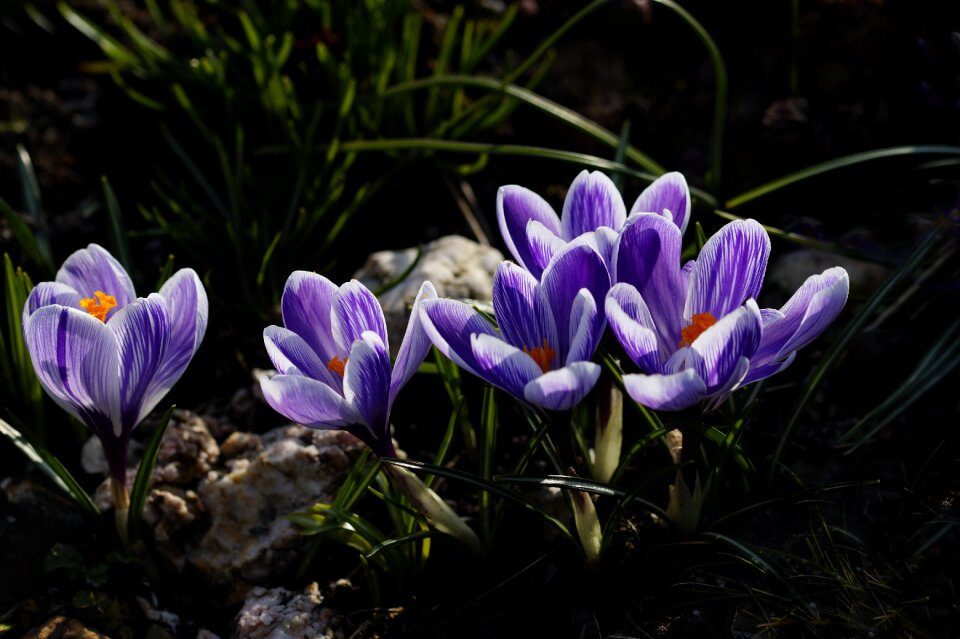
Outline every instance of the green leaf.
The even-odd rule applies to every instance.
[[[907,409],[956,368],[960,361],[960,340],[957,335],[960,331],[960,320],[953,323],[930,348],[911,374],[890,394],[878,405],[870,411],[838,440],[838,445],[846,442],[857,432],[869,424],[869,430],[850,445],[844,454],[851,454],[871,438],[881,429]]]
[[[140,63],[139,58],[120,44],[117,40],[110,36],[97,25],[89,19],[75,11],[65,2],[61,0],[57,5],[58,10],[69,23],[99,46],[105,55],[123,66],[138,67]]]
[[[790,185],[832,172],[868,162],[906,156],[933,155],[960,155],[960,147],[939,145],[914,145],[910,146],[892,147],[849,155],[812,166],[790,174],[754,188],[727,201],[724,206],[725,209],[733,209]]]
[[[161,443],[176,405],[171,405],[161,418],[157,428],[151,437],[139,466],[130,494],[130,503],[127,522],[128,532],[131,539],[135,538],[139,535],[143,511],[157,460]]]
[[[55,270],[51,259],[44,248],[39,242],[37,237],[20,216],[0,197],[0,213],[6,221],[18,244],[26,254],[29,259],[46,273],[52,274]]]
[[[856,316],[841,332],[837,339],[826,352],[806,385],[778,439],[771,462],[768,479],[772,480],[779,467],[780,459],[806,406],[848,345],[861,330],[891,292],[895,290],[906,277],[920,266],[924,258],[934,246],[940,235],[939,231],[933,231],[923,240],[911,255],[870,298]]]
[[[481,88],[509,96],[567,124],[616,150],[621,144],[620,137],[591,120],[570,109],[525,88],[496,79],[477,76],[449,75],[410,81],[392,86],[384,92],[384,97],[403,94],[407,92],[445,85]],[[624,144],[624,157],[654,175],[647,181],[651,181],[656,176],[665,173],[665,169],[639,150],[628,144]],[[712,197],[707,196],[708,201],[713,201]]]
[[[120,207],[114,192],[106,176],[102,176],[101,179],[109,220],[112,237],[112,242],[115,252],[115,256],[128,273],[132,271],[132,263]]]
[[[729,536],[714,532],[704,532],[699,536],[727,548],[736,556],[740,558],[763,574],[776,580],[794,597],[805,603],[805,599],[797,590],[784,574],[783,570],[771,559],[766,558],[749,546]]]
[[[474,475],[454,469],[409,460],[383,459],[384,463],[392,464],[418,472],[427,473],[458,481],[487,492],[518,505],[538,515],[553,526],[570,542],[576,544],[575,539],[569,529],[565,524],[521,496],[505,489],[493,482],[482,479]]]
[[[491,385],[485,385],[481,407],[480,428],[480,475],[485,480],[489,480],[493,477],[494,459],[498,426],[497,406],[495,390]],[[489,491],[482,490],[480,494],[480,515],[482,528],[488,538],[493,534],[495,515]]]
[[[57,486],[62,490],[83,510],[94,515],[98,515],[99,511],[90,497],[62,464],[47,450],[38,444],[29,442],[19,431],[4,420],[0,419],[0,433],[6,437]]]

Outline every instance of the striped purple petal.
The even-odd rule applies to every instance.
[[[597,302],[586,289],[581,289],[574,300],[570,318],[569,337],[570,346],[564,364],[569,365],[578,361],[591,360],[605,328],[605,315],[599,312]]]
[[[583,244],[571,244],[558,253],[545,271],[541,280],[541,285],[553,316],[558,335],[559,342],[556,349],[564,361],[570,349],[570,340],[571,314],[575,299],[581,289],[586,289],[593,297],[595,301],[603,300],[610,286],[609,276],[602,258],[595,250]]]
[[[41,282],[32,289],[24,305],[21,326],[25,326],[28,317],[38,309],[44,306],[55,304],[72,308],[79,309],[81,296],[69,285],[56,282]]]
[[[672,374],[656,374],[652,375],[640,374],[629,374],[623,376],[624,385],[628,393],[636,402],[655,410],[677,411],[695,405],[707,396],[706,386],[694,369],[688,368]]]
[[[492,300],[497,323],[503,337],[507,342],[519,348],[534,348],[542,346],[544,340],[551,345],[557,345],[557,329],[545,301],[540,293],[539,282],[529,272],[510,262],[505,261],[500,263],[494,276],[492,291]]]
[[[404,336],[401,343],[391,376],[390,393],[390,401],[391,405],[399,391],[409,380],[423,361],[430,347],[431,343],[422,326],[419,307],[423,301],[437,298],[437,293],[431,282],[424,282],[419,289],[414,301]]]
[[[643,213],[631,218],[621,233],[614,254],[614,271],[616,281],[628,283],[634,286],[645,302],[653,320],[653,327],[657,332],[661,348],[674,349],[680,342],[683,305],[685,294],[680,266],[681,238],[679,229],[664,217],[648,213]]]
[[[112,255],[97,244],[90,244],[87,248],[76,251],[67,258],[56,275],[55,281],[70,286],[79,293],[81,298],[92,298],[97,290],[116,298],[117,306],[108,313],[107,320],[136,298],[134,287],[126,271]]]
[[[561,238],[570,241],[585,233],[594,231],[601,227],[607,227],[617,231],[621,228],[626,218],[626,209],[622,197],[610,178],[600,172],[589,172],[584,170],[574,180],[569,189],[564,202],[561,217]]]
[[[709,394],[720,392],[730,385],[730,380],[737,376],[734,385],[742,380],[746,372],[741,361],[753,356],[759,344],[762,328],[760,313],[756,303],[751,299],[744,306],[721,318],[694,340],[690,347],[679,352],[687,351],[687,367],[693,367],[697,372],[698,376],[707,386]]]
[[[169,389],[180,378],[199,347],[204,336],[208,320],[208,302],[205,290],[198,276],[191,268],[178,270],[161,288],[159,294],[166,303],[170,323],[169,332],[170,336],[167,350],[152,383],[158,387]]]
[[[539,278],[553,256],[565,246],[566,242],[539,222],[532,219],[527,225],[526,234],[526,251],[527,255],[525,268],[535,277]]]
[[[38,308],[28,319],[24,326],[25,343],[41,385],[55,402],[88,426],[92,431],[103,439],[115,439],[123,435],[119,428],[121,413],[118,345],[114,333],[102,322],[81,310],[54,305]]]
[[[344,369],[343,391],[345,400],[361,418],[361,423],[368,428],[373,439],[368,443],[378,455],[394,455],[389,430],[387,409],[389,401],[391,370],[389,354],[387,347],[378,335],[372,331],[365,331],[359,340],[354,342]]]
[[[386,346],[388,342],[385,319],[379,301],[360,281],[352,280],[340,286],[334,299],[333,313],[331,321],[332,333],[340,353],[349,353],[355,341],[363,339],[363,334],[368,331],[375,333]]]
[[[120,391],[121,397],[121,418],[115,429],[121,428],[126,433],[132,430],[150,411],[169,390],[173,382],[169,380],[160,380],[154,385],[155,377],[167,350],[170,339],[170,319],[164,298],[157,294],[152,294],[147,298],[140,298],[122,308],[118,313],[108,320],[106,325],[116,336],[119,354]]]
[[[483,379],[517,397],[523,397],[524,387],[543,372],[530,355],[497,337],[485,334],[473,335],[471,340],[473,355],[477,364],[476,374]]]
[[[788,354],[784,360],[766,364],[755,365],[753,361],[750,362],[750,367],[747,374],[741,382],[741,386],[745,386],[752,383],[765,379],[784,370],[792,364],[796,356],[796,350]]]
[[[270,326],[264,329],[263,336],[267,353],[274,367],[280,374],[305,376],[322,381],[335,390],[341,390],[342,384],[341,378],[327,367],[326,363],[322,362],[311,347],[306,342],[303,338],[288,329],[276,326]]]
[[[360,418],[340,394],[322,382],[311,378],[298,375],[281,375],[270,378],[261,378],[261,387],[265,400],[276,411],[293,422],[314,428],[342,428],[348,425],[358,423]]]
[[[346,357],[347,351],[340,351],[333,337],[331,324],[337,288],[330,280],[318,274],[305,271],[294,271],[287,279],[281,301],[282,314],[284,326],[302,337],[325,363],[336,357]]]
[[[660,348],[654,322],[642,297],[632,285],[624,283],[617,283],[606,296],[605,305],[607,320],[614,334],[630,359],[646,374],[664,372],[662,362],[668,358],[673,349],[666,353]]]
[[[791,298],[779,311],[780,318],[765,324],[760,347],[754,359],[757,366],[778,360],[808,344],[825,330],[836,318],[844,307],[849,291],[849,277],[842,267],[833,267],[818,275],[810,276]]]
[[[631,214],[642,212],[654,213],[665,217],[673,222],[680,231],[681,235],[685,232],[690,218],[691,202],[689,187],[683,175],[678,172],[672,172],[659,177],[642,192],[631,208]]]
[[[719,319],[741,306],[749,299],[757,299],[763,281],[770,249],[770,240],[762,226],[754,220],[737,220],[726,225],[706,242],[693,268],[683,317],[687,322],[695,314],[708,312]]]
[[[583,399],[594,387],[599,377],[601,367],[593,362],[579,361],[541,375],[529,382],[524,389],[522,397],[532,404],[548,410],[560,411],[571,409]]]
[[[539,257],[531,252],[531,243],[528,239],[529,222],[536,222],[547,233],[555,237],[560,236],[560,221],[553,209],[543,198],[528,189],[515,185],[506,185],[498,189],[496,206],[498,223],[503,239],[508,249],[519,264],[532,271],[536,269],[542,270],[547,262],[540,265]],[[538,229],[537,234],[542,233]]]
[[[423,327],[434,346],[445,356],[459,366],[478,376],[479,365],[473,353],[472,336],[477,334],[496,335],[496,331],[487,320],[475,310],[462,302],[447,299],[425,300],[420,307],[420,314]]]

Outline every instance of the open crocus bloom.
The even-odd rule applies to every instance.
[[[314,428],[333,428],[346,430],[361,439],[379,456],[396,457],[389,429],[389,416],[396,394],[409,380],[425,357],[430,345],[420,326],[418,307],[426,300],[436,298],[436,291],[429,282],[423,284],[418,293],[395,364],[391,369],[385,319],[379,302],[367,288],[354,279],[338,287],[326,278],[315,273],[296,270],[287,280],[281,302],[284,327],[270,326],[263,331],[268,354],[279,374],[260,382],[265,398],[272,408],[292,421]]]
[[[610,290],[605,303],[607,318],[621,345],[643,373],[624,375],[624,385],[635,401],[655,409],[681,410],[709,397],[721,398],[734,389],[777,373],[792,362],[796,352],[825,330],[841,311],[847,298],[849,283],[847,273],[839,266],[810,277],[781,310],[759,309],[755,301],[762,285],[771,244],[764,227],[752,220],[730,222],[706,243],[698,259],[680,268],[681,239],[678,227],[661,216],[646,214],[631,220],[620,235],[613,258],[617,284]]]
[[[583,235],[589,235],[589,241],[609,265],[617,235],[628,219],[624,201],[611,180],[604,173],[584,171],[576,177],[568,190],[560,218],[544,199],[529,189],[515,185],[507,185],[499,188],[497,198],[497,217],[502,236],[510,252],[518,263],[539,278],[555,253],[566,244]],[[661,215],[672,221],[682,233],[686,228],[690,211],[690,196],[687,184],[682,174],[674,172],[658,178],[643,191],[631,209],[631,215],[647,212]]]
[[[547,266],[540,280],[510,261],[501,263],[493,279],[493,305],[499,331],[483,316],[464,302],[442,299],[426,301],[421,306],[422,325],[433,344],[457,365],[528,403],[549,410],[566,410],[578,403],[593,387],[599,375],[599,366],[590,361],[606,325],[597,306],[609,288],[609,277],[601,256],[588,244],[575,242],[562,248]]]
[[[54,401],[85,424],[102,441],[111,474],[121,487],[125,485],[127,447],[131,431],[156,405],[181,376],[199,346],[207,327],[208,305],[205,290],[193,269],[181,269],[163,285],[159,292],[137,299],[131,280],[121,265],[102,247],[93,244],[68,256],[52,282],[41,282],[31,291],[23,311],[23,331],[26,345],[41,384]]]

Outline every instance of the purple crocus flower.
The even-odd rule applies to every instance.
[[[441,299],[424,302],[420,310],[424,328],[434,345],[457,365],[528,403],[549,410],[566,410],[578,403],[593,387],[600,373],[599,366],[590,361],[606,324],[597,307],[609,288],[609,277],[602,257],[582,239],[562,247],[546,267],[540,280],[517,265],[505,261],[499,265],[493,281],[493,305],[499,331],[476,310],[459,301]]]
[[[719,399],[735,389],[777,373],[792,362],[797,350],[812,341],[832,323],[845,304],[849,287],[848,275],[839,266],[810,277],[781,310],[759,309],[755,300],[762,285],[770,249],[770,239],[761,225],[752,220],[730,222],[706,243],[698,259],[680,268],[681,239],[679,229],[661,216],[646,214],[631,221],[621,233],[613,258],[616,284],[609,292],[605,305],[607,319],[626,352],[643,373],[624,375],[624,385],[634,400],[653,409],[680,410],[711,396]]]
[[[568,190],[560,218],[544,199],[529,189],[515,185],[501,186],[497,195],[497,217],[503,239],[517,263],[539,278],[552,257],[561,247],[577,238],[587,234],[590,242],[609,265],[617,235],[628,218],[623,199],[611,180],[601,172],[589,172],[584,170],[576,177]],[[682,234],[685,230],[689,219],[691,202],[688,186],[682,174],[673,172],[658,178],[643,191],[631,208],[630,215],[647,212],[664,216],[675,224]]]
[[[343,429],[358,437],[380,456],[396,457],[389,429],[389,417],[396,394],[409,381],[431,346],[420,326],[418,308],[425,300],[437,298],[433,284],[424,283],[419,290],[395,364],[391,367],[385,319],[377,297],[355,279],[338,287],[325,277],[312,272],[296,271],[287,280],[281,302],[284,327],[270,326],[264,330],[264,341],[270,358],[279,374],[261,382],[264,397],[273,409],[291,420],[309,427]]]
[[[111,254],[95,243],[68,256],[52,282],[41,282],[30,292],[23,311],[23,334],[40,383],[54,401],[85,424],[102,441],[112,478],[125,491],[127,448],[131,431],[157,404],[181,376],[199,346],[207,327],[208,303],[204,288],[193,269],[180,269],[157,292],[138,299],[128,274]]]

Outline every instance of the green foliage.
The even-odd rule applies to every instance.
[[[140,208],[147,220],[170,237],[193,262],[211,271],[222,299],[241,299],[248,308],[266,309],[277,298],[287,274],[295,268],[317,268],[337,258],[331,251],[346,224],[383,183],[383,179],[359,178],[359,174],[387,176],[414,157],[427,158],[431,153],[417,148],[386,156],[387,164],[361,162],[345,141],[431,135],[448,128],[472,107],[463,90],[432,86],[422,101],[407,93],[384,99],[389,86],[412,82],[433,58],[433,75],[473,72],[506,32],[516,15],[515,6],[497,19],[467,17],[460,8],[438,35],[438,49],[428,48],[423,16],[403,0],[274,3],[268,9],[249,3],[179,0],[162,9],[154,2],[150,12],[156,34],[148,36],[126,17],[118,3],[108,2],[114,25],[98,25],[64,2],[57,6],[69,22],[99,45],[106,59],[87,68],[111,74],[131,98],[158,112],[164,137],[176,162],[159,170],[154,185],[155,199]],[[482,134],[498,124],[506,115],[490,116],[515,98],[501,94],[460,135]]]

